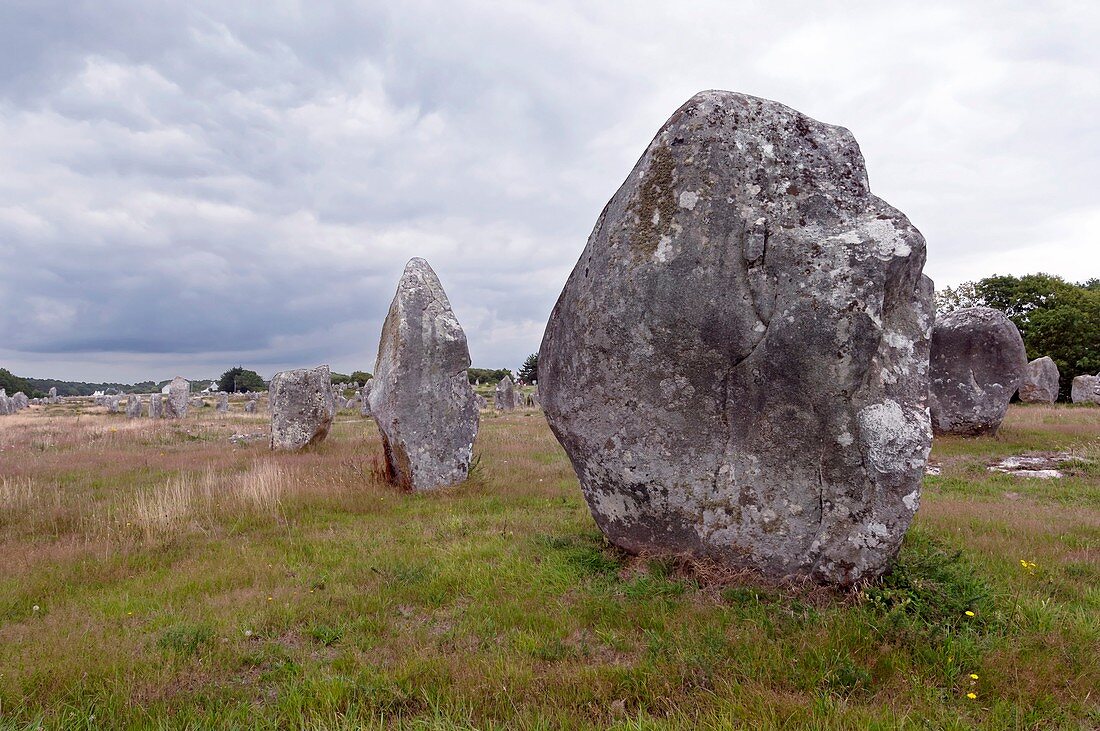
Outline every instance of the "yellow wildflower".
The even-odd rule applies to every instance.
[[[967,693],[967,698],[972,699],[972,700],[977,698],[976,694],[974,692],[971,692]]]
[[[964,614],[969,617],[973,617],[976,616],[974,612],[970,610],[965,610]]]

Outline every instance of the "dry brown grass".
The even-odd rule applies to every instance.
[[[1096,660],[1085,648],[1096,632],[1088,584],[1095,576],[1098,521],[1095,472],[1083,471],[1069,488],[991,478],[982,465],[991,455],[1057,447],[1096,456],[1100,410],[1014,408],[1001,437],[936,445],[949,454],[942,482],[931,481],[914,532],[950,553],[959,547],[980,581],[990,583],[999,623],[986,630],[954,616],[940,627],[899,614],[886,617],[868,604],[815,587],[785,585],[702,563],[626,558],[600,541],[566,458],[537,411],[483,416],[474,474],[466,486],[427,495],[402,492],[378,480],[379,438],[372,423],[344,412],[325,443],[301,453],[270,453],[266,441],[267,414],[195,412],[182,422],[155,422],[69,406],[37,409],[0,424],[0,701],[23,721],[42,715],[46,726],[360,727],[384,716],[394,727],[587,727],[622,722],[625,728],[708,727],[1077,727],[1093,719],[1087,687],[1098,677]],[[970,671],[982,674],[977,703],[964,698]],[[1019,571],[1020,557],[1040,564],[1034,575]],[[230,440],[234,433],[261,435],[240,445]]]

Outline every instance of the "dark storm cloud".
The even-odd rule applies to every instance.
[[[281,367],[329,362],[339,371],[371,367],[382,319],[406,259],[424,255],[436,268],[469,337],[475,365],[515,365],[538,346],[545,318],[598,213],[667,115],[699,88],[731,88],[777,99],[826,121],[851,127],[862,144],[876,192],[908,213],[929,239],[929,271],[942,285],[997,272],[1053,271],[1075,278],[1099,275],[1094,233],[1100,217],[1090,179],[1100,148],[1093,127],[1100,112],[1100,58],[1096,49],[1097,13],[1092,7],[858,3],[830,13],[817,4],[505,3],[267,3],[262,9],[224,3],[18,2],[0,4],[0,330],[0,364],[21,373],[87,379],[132,379],[218,373],[232,363],[252,364],[267,375]]]

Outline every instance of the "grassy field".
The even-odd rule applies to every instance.
[[[1100,409],[1014,407],[997,439],[938,440],[932,456],[943,472],[927,479],[922,506],[892,576],[860,591],[841,594],[810,586],[781,586],[712,567],[626,557],[605,545],[588,514],[570,466],[537,410],[483,417],[474,475],[464,487],[429,495],[402,494],[379,481],[381,447],[373,422],[343,411],[329,439],[313,452],[271,455],[266,446],[266,416],[244,414],[236,402],[227,418],[206,409],[180,423],[131,420],[89,406],[47,405],[0,421],[0,729],[187,728],[828,728],[1100,728]],[[987,472],[991,458],[1037,450],[1071,450],[1066,479],[1043,481]]]

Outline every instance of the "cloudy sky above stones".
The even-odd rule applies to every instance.
[[[908,214],[929,240],[928,272],[940,286],[997,273],[1046,271],[1079,280],[1100,275],[1100,208],[1095,169],[1100,157],[1100,6],[1095,3],[883,2],[431,2],[96,2],[0,0],[0,365],[24,375],[95,381],[215,375],[239,362],[268,376],[280,368],[327,362],[342,372],[372,367],[380,325],[402,266],[413,255],[425,256],[437,270],[469,338],[475,366],[515,366],[538,347],[546,317],[600,210],[669,113],[698,90],[721,87],[776,99],[826,122],[848,126],[862,145],[874,191]]]

